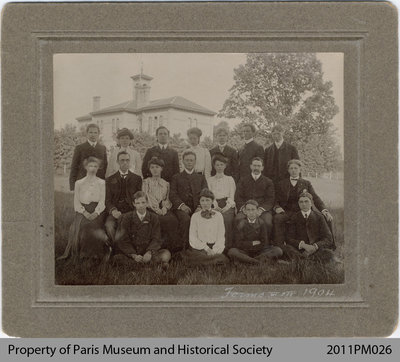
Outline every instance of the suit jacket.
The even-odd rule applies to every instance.
[[[222,154],[227,158],[228,162],[225,170],[224,173],[229,176],[232,176],[236,182],[238,181],[239,161],[238,156],[238,152],[233,148],[227,145],[226,145],[223,150]],[[213,148],[210,151],[211,159],[216,153],[221,153],[218,145]],[[212,168],[211,175],[213,176],[217,173],[213,165]]]
[[[278,151],[278,172],[276,175],[273,166],[274,157],[276,150],[275,143],[266,148],[264,158],[264,175],[272,179],[275,183],[285,178],[289,177],[287,164],[289,160],[295,159],[299,159],[298,151],[294,146],[284,141]]]
[[[188,206],[193,207],[192,212],[199,206],[199,195],[202,189],[208,188],[207,182],[204,175],[194,173],[190,175],[185,172],[185,170],[173,176],[171,181],[170,188],[170,200],[172,204],[173,209],[178,209],[182,202]]]
[[[154,213],[146,211],[146,215],[142,222],[135,211],[132,211],[122,215],[121,222],[119,226],[119,234],[122,236],[117,240],[117,244],[120,250],[126,255],[135,254],[143,255],[148,251],[158,251],[161,247],[161,236],[160,225],[158,216]]]
[[[268,178],[262,175],[255,181],[251,175],[247,175],[239,180],[236,191],[235,198],[237,208],[239,211],[246,201],[252,199],[257,201],[260,207],[269,212],[273,207],[275,202],[275,194],[274,185],[272,181]]]
[[[279,181],[276,186],[276,198],[275,207],[281,207],[285,210],[288,204],[288,201],[291,184],[290,182],[290,178],[286,178],[286,179]],[[301,178],[297,182],[297,188],[299,196],[303,191],[307,191],[309,193],[313,196],[313,202],[316,208],[320,211],[327,209],[325,205],[318,195],[316,193],[310,181]]]
[[[250,166],[251,162],[254,157],[259,157],[262,159],[264,156],[264,151],[263,147],[254,141],[244,145],[239,151],[239,179],[250,174],[251,174]]]
[[[172,181],[171,180],[172,176],[180,172],[179,163],[179,159],[177,151],[176,151],[168,146],[166,150],[162,150],[158,145],[147,150],[143,160],[142,169],[143,178],[151,177],[152,176],[148,168],[148,163],[152,157],[158,157],[164,161],[165,165],[161,174],[161,177],[168,182]]]
[[[237,226],[237,233],[236,240],[234,243],[235,247],[245,251],[261,251],[268,243],[268,233],[267,226],[261,218],[257,218],[254,224],[249,223],[247,218],[240,220]],[[257,240],[261,242],[261,243],[257,245],[253,245],[253,241]]]
[[[105,174],[107,167],[107,156],[106,147],[98,142],[94,148],[86,140],[86,142],[76,146],[74,152],[72,160],[69,180],[70,186],[70,190],[73,191],[76,181],[86,176],[86,170],[83,164],[84,160],[91,156],[93,156],[101,160],[101,163],[96,175],[100,178],[105,179]]]
[[[317,244],[318,248],[323,248],[334,249],[334,244],[332,235],[323,215],[312,210],[309,216],[306,220],[301,211],[294,214],[289,221],[289,224],[287,238],[287,243],[293,246],[297,249],[301,240],[308,244]]]
[[[120,197],[121,189],[121,177],[119,171],[118,171],[106,179],[106,200],[105,202],[106,206],[106,210],[109,214],[116,206]],[[137,191],[141,191],[142,187],[142,181],[141,177],[135,174],[128,170],[128,175],[126,178],[126,199],[129,205],[133,208],[133,196]]]

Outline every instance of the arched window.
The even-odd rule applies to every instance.
[[[159,126],[163,126],[164,125],[163,121],[163,117],[161,114],[159,117]]]
[[[151,133],[153,128],[153,119],[154,118],[150,117],[148,119],[148,132]]]

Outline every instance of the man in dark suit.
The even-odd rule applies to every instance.
[[[108,214],[105,224],[106,230],[113,247],[119,235],[116,235],[117,227],[122,215],[133,210],[133,195],[142,188],[142,181],[141,177],[129,171],[130,161],[130,155],[125,151],[120,151],[117,156],[117,161],[119,165],[119,170],[115,173],[106,179],[106,201],[105,199],[106,211]]]
[[[235,198],[237,209],[240,211],[236,217],[236,224],[238,224],[240,220],[246,217],[243,211],[244,206],[246,202],[251,199],[256,201],[259,204],[258,211],[259,216],[267,226],[269,239],[271,237],[272,229],[272,210],[275,200],[275,194],[273,182],[268,178],[262,175],[263,165],[263,160],[259,157],[254,157],[250,164],[251,174],[240,178],[236,191]]]
[[[289,177],[278,182],[276,186],[276,200],[274,208],[275,213],[274,218],[274,241],[277,245],[281,245],[285,240],[285,228],[286,224],[293,214],[299,211],[298,198],[301,193],[306,191],[312,195],[314,208],[315,208],[324,215],[331,230],[332,230],[332,217],[325,205],[315,191],[310,181],[304,179],[300,176],[302,164],[300,160],[295,159],[288,162],[288,170],[290,177]]]
[[[247,200],[244,206],[243,211],[247,218],[241,219],[236,227],[237,235],[233,248],[229,249],[228,256],[233,259],[246,263],[258,264],[265,258],[279,258],[283,253],[280,248],[270,244],[268,238],[268,229],[266,224],[258,216],[258,202],[254,200]]]
[[[135,209],[123,215],[119,229],[121,236],[117,241],[119,250],[123,253],[114,256],[113,261],[118,264],[127,264],[136,263],[140,264],[152,262],[161,263],[166,268],[171,257],[170,252],[166,249],[161,249],[161,237],[160,224],[157,215],[147,210],[148,204],[148,200],[146,195],[143,191],[139,191],[134,194],[133,198]]]
[[[107,156],[106,147],[98,143],[99,136],[100,132],[98,125],[94,124],[89,124],[86,130],[87,136],[87,140],[86,142],[76,146],[74,152],[71,167],[69,180],[70,186],[70,190],[73,191],[75,186],[75,182],[80,179],[86,176],[86,171],[84,167],[84,160],[91,156],[97,158],[101,161],[99,169],[97,172],[97,176],[105,180],[105,174],[107,167]]]
[[[184,169],[181,173],[175,174],[172,178],[170,188],[170,200],[172,204],[172,208],[178,219],[179,225],[179,234],[182,238],[182,248],[188,247],[189,237],[190,218],[199,206],[199,197],[201,190],[208,187],[205,176],[194,172],[194,168],[196,160],[196,154],[189,150],[183,153],[182,158]]]
[[[264,156],[264,151],[263,147],[254,141],[254,137],[256,132],[255,126],[251,123],[247,123],[242,126],[242,130],[245,143],[243,147],[239,152],[239,179],[244,177],[250,175],[251,172],[250,167],[251,162],[254,157],[258,157],[263,158]]]
[[[303,192],[299,197],[298,203],[300,210],[291,217],[289,225],[288,234],[284,248],[284,252],[291,258],[308,257],[313,256],[313,258],[318,259],[325,262],[330,261],[333,257],[334,242],[331,233],[323,215],[312,210],[312,195],[307,192]]]
[[[148,168],[148,162],[153,158],[151,157],[156,157],[163,160],[165,165],[161,174],[161,177],[168,182],[172,181],[171,180],[172,176],[180,172],[178,152],[168,146],[169,130],[163,126],[159,126],[156,131],[156,135],[158,144],[155,146],[147,150],[143,160],[142,169],[143,178],[151,177],[152,176]]]
[[[283,138],[284,131],[281,125],[277,125],[272,128],[272,137],[274,141],[273,144],[266,148],[264,158],[264,166],[265,164],[264,172],[265,176],[269,177],[273,181],[275,185],[281,180],[289,177],[287,166],[289,160],[295,159],[299,159],[298,151],[294,146],[286,142]]]
[[[229,176],[233,177],[237,184],[238,178],[238,172],[239,164],[238,155],[237,151],[233,148],[227,145],[228,137],[228,130],[224,128],[219,128],[216,132],[216,136],[218,143],[215,147],[210,150],[210,154],[212,159],[216,153],[218,153],[223,155],[227,160],[227,164],[224,173]],[[213,177],[216,173],[216,171],[213,164],[211,174]]]

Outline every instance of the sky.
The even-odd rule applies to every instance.
[[[67,124],[77,124],[75,118],[86,114],[92,111],[92,96],[101,96],[101,107],[111,106],[132,99],[133,82],[130,77],[141,72],[143,66],[143,73],[152,76],[150,100],[180,95],[218,113],[229,94],[229,90],[234,83],[233,69],[246,62],[246,53],[172,53],[130,54],[111,53],[97,54],[91,54],[55,54],[53,60],[54,68],[54,122],[56,130]],[[343,53],[316,53],[322,64],[325,79],[332,81],[335,100],[340,110],[332,121],[337,130],[338,139],[343,151]],[[221,120],[216,119],[216,123]]]

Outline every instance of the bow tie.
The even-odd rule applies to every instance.
[[[128,175],[128,173],[124,174],[120,174],[122,178],[124,178],[125,179]]]
[[[214,214],[215,216],[215,212],[211,210],[203,210],[201,211],[201,215],[203,218],[210,219]]]
[[[290,178],[290,180],[294,181],[298,181],[300,179],[298,178]]]

